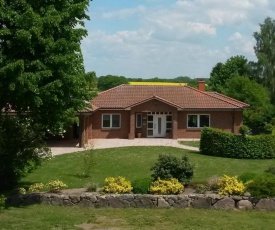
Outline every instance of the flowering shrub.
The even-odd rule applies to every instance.
[[[221,181],[221,177],[217,176],[212,176],[214,177],[209,177],[211,178],[207,179],[207,185],[210,190],[218,190],[220,181]]]
[[[28,192],[39,192],[44,188],[44,184],[42,183],[37,183],[33,184],[29,187]]]
[[[50,181],[46,186],[49,190],[51,192],[60,192],[60,190],[61,190],[68,187],[66,184],[59,180],[54,180],[56,181]]]
[[[172,178],[168,180],[161,180],[159,177],[158,180],[153,183],[149,191],[154,194],[178,194],[184,191],[184,186],[177,180],[179,179]]]
[[[131,182],[126,180],[124,177],[107,177],[105,180],[105,186],[103,187],[103,191],[107,193],[113,193],[117,194],[124,193],[128,193],[132,191],[133,187],[131,186]]]
[[[231,177],[224,175],[221,179],[218,185],[219,185],[219,188],[218,193],[221,195],[240,195],[244,193],[245,191],[245,187],[243,183],[238,181],[237,176]]]

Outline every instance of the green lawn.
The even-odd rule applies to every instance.
[[[85,152],[61,155],[53,158],[43,163],[43,165],[22,179],[22,186],[27,186],[32,183],[39,182],[47,183],[49,181],[55,179],[59,179],[66,183],[71,188],[84,186],[89,182],[95,182],[102,186],[105,178],[109,176],[125,176],[127,179],[132,180],[139,178],[150,177],[150,169],[157,159],[159,154],[164,153],[171,154],[180,157],[186,154],[189,158],[191,162],[195,164],[195,175],[192,181],[196,183],[205,181],[208,178],[212,176],[221,176],[225,174],[233,176],[242,174],[244,172],[262,172],[271,165],[275,165],[275,160],[252,160],[232,159],[216,157],[206,156],[199,153],[171,147],[125,147],[119,148],[93,150],[95,163],[91,171],[91,176],[87,178],[83,177],[84,168]]]
[[[200,141],[180,141],[179,143],[183,145],[185,145],[193,147],[198,147],[199,149],[200,145]]]
[[[43,229],[108,229],[116,230],[131,229],[146,229],[150,230],[156,229],[160,230],[175,229],[201,229],[205,230],[226,229],[234,229],[238,230],[247,229],[254,230],[263,229],[267,230],[274,229],[274,212],[262,211],[223,211],[195,209],[135,209],[131,208],[127,209],[116,209],[104,208],[98,209],[79,207],[66,207],[34,205],[20,208],[11,208],[7,210],[0,210],[0,225],[2,230],[17,229],[26,229],[30,230]]]

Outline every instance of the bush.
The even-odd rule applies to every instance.
[[[269,168],[265,170],[265,172],[270,173],[275,175],[275,166],[269,166],[271,167],[267,167]]]
[[[28,192],[39,192],[45,188],[43,187],[45,187],[43,183],[36,183],[32,185],[31,185],[28,190]]]
[[[136,194],[147,194],[149,190],[150,186],[152,182],[151,178],[143,178],[141,179],[137,179],[133,181],[132,182],[133,192]]]
[[[68,186],[66,184],[59,180],[53,180],[55,181],[51,181],[45,186],[50,190],[48,191],[56,193],[59,192],[63,189],[67,188]]]
[[[0,196],[0,210],[5,208],[6,206],[6,200],[7,200],[5,196],[2,194]]]
[[[248,193],[249,191],[253,197],[263,198],[266,197],[275,197],[275,175],[267,173],[265,173],[263,174],[258,176],[254,179],[252,183],[248,184],[247,189]]]
[[[273,135],[242,136],[234,135],[234,134],[222,131],[218,129],[208,128],[204,128],[202,132],[200,145],[200,149],[201,153],[207,155],[224,157],[233,158],[260,159],[268,159],[275,158],[275,136]]]
[[[161,180],[159,177],[158,180],[154,182],[150,188],[150,193],[157,194],[178,194],[183,192],[184,191],[184,187],[177,179],[173,178],[171,178],[167,180]]]
[[[201,184],[197,184],[195,187],[197,193],[205,193],[209,188],[207,185]]]
[[[219,184],[219,188],[218,193],[221,195],[240,195],[244,193],[245,191],[245,187],[243,183],[238,181],[237,176],[231,177],[224,175],[221,179]]]
[[[88,192],[96,192],[98,188],[98,183],[89,183],[88,185],[87,183],[86,190]]]
[[[247,172],[245,173],[244,173],[239,176],[238,175],[238,180],[243,182],[244,184],[248,182],[250,182],[258,175],[255,173]]]
[[[207,187],[211,190],[218,190],[220,181],[221,181],[221,177],[217,176],[216,176],[209,178],[207,181]]]
[[[131,182],[126,180],[124,177],[107,177],[105,180],[105,186],[103,187],[103,191],[107,193],[113,193],[118,194],[125,193],[129,193],[132,191],[133,187],[131,186]]]
[[[194,172],[194,165],[191,164],[188,159],[187,156],[183,156],[182,159],[179,159],[174,156],[165,154],[160,154],[158,160],[155,164],[151,169],[153,171],[152,176],[154,180],[157,180],[158,178],[163,179],[167,179],[174,178],[178,179],[181,183],[188,184],[191,180],[193,176]]]
[[[243,125],[241,127],[240,125],[239,132],[242,136],[244,136],[248,135],[250,131],[248,127],[249,126]]]

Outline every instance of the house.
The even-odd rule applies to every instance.
[[[140,85],[122,85],[102,92],[90,102],[93,110],[84,111],[79,114],[80,120],[80,146],[87,144],[90,139],[109,138],[125,138],[133,139],[138,137],[147,138],[171,138],[175,139],[188,138],[200,138],[202,127],[209,126],[217,128],[237,134],[243,119],[243,109],[250,106],[245,103],[215,92],[209,92],[205,91],[205,82],[198,82],[198,89],[187,86]]]

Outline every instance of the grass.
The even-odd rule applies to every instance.
[[[190,161],[195,164],[195,174],[192,183],[199,183],[205,181],[210,177],[215,176],[221,176],[225,174],[232,176],[241,174],[245,172],[250,172],[261,173],[270,166],[275,164],[275,160],[259,160],[233,159],[201,155],[200,153],[185,150],[171,147],[125,147],[119,148],[92,150],[95,163],[90,167],[92,167],[90,176],[85,177],[84,173],[85,171],[84,160],[86,159],[85,155],[90,151],[61,155],[57,156],[43,163],[42,166],[26,176],[21,182],[21,186],[26,186],[38,182],[46,183],[52,180],[59,179],[66,183],[69,188],[76,188],[83,187],[90,182],[98,183],[101,187],[104,183],[104,178],[111,176],[123,176],[130,181],[140,178],[150,177],[151,174],[150,169],[156,161],[159,154],[164,153],[171,154],[180,157],[187,155]]]
[[[180,141],[179,143],[183,145],[194,147],[198,147],[199,149],[200,145],[200,141]]]
[[[1,229],[26,229],[30,230],[43,229],[129,229],[144,229],[148,230],[155,229],[163,230],[170,229],[202,229],[206,230],[209,229],[213,230],[218,229],[239,229],[237,230],[248,229],[252,230],[255,229],[274,229],[274,212],[262,211],[223,211],[195,209],[134,209],[130,208],[126,209],[117,209],[103,208],[99,209],[80,207],[41,206],[39,205],[34,205],[20,208],[10,208],[7,210],[0,210],[0,217]]]

